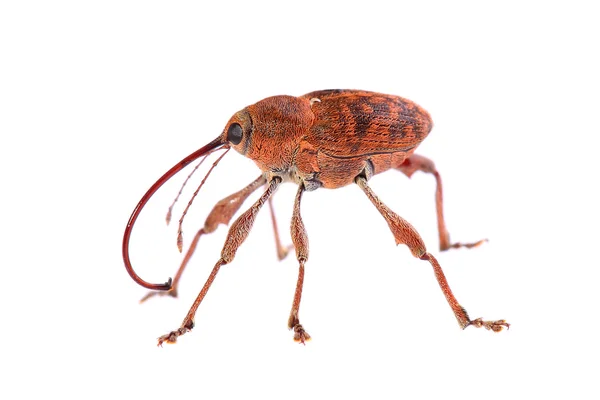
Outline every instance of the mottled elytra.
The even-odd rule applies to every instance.
[[[396,96],[357,90],[323,90],[296,97],[283,95],[270,97],[249,106],[233,115],[220,136],[182,160],[169,170],[147,191],[134,210],[126,227],[123,243],[123,257],[126,268],[133,280],[142,286],[152,290],[142,301],[157,294],[165,294],[176,297],[178,282],[202,235],[215,231],[219,224],[227,225],[249,195],[260,187],[266,188],[257,201],[234,221],[230,228],[219,259],[179,328],[159,338],[158,344],[176,342],[177,338],[193,328],[196,311],[208,291],[220,268],[234,259],[237,250],[247,237],[258,213],[265,203],[269,204],[279,260],[285,258],[289,251],[294,248],[299,265],[298,279],[288,323],[288,328],[294,331],[294,340],[304,343],[311,338],[300,323],[299,312],[304,276],[304,269],[308,259],[308,238],[300,212],[301,200],[304,193],[322,187],[332,189],[354,184],[361,189],[385,219],[397,243],[408,246],[413,256],[429,262],[440,286],[461,327],[475,326],[498,332],[510,326],[505,320],[485,321],[480,318],[472,320],[453,295],[437,259],[427,251],[424,242],[413,226],[386,206],[369,187],[368,181],[372,176],[394,168],[411,177],[417,170],[432,174],[436,181],[436,205],[440,250],[463,247],[470,248],[481,245],[485,240],[468,243],[451,243],[444,221],[441,178],[432,161],[413,152],[432,130],[432,122],[428,113],[412,101]],[[249,185],[219,201],[208,215],[204,225],[195,235],[174,279],[162,284],[152,284],[142,280],[132,268],[129,255],[129,241],[132,229],[141,210],[160,186],[196,159],[203,157],[199,165],[214,151],[225,150],[213,164],[192,197],[180,218],[177,243],[180,250],[182,245],[182,222],[193,200],[216,165],[231,148],[254,161],[261,171],[260,175]],[[298,185],[291,222],[292,246],[281,246],[271,198],[282,182],[292,182]],[[167,217],[169,223],[173,205],[181,192],[170,207]]]

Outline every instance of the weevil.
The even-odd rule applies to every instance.
[[[321,90],[298,97],[283,95],[266,98],[235,113],[229,120],[220,136],[177,163],[151,186],[133,211],[124,233],[123,256],[126,268],[132,279],[140,285],[152,290],[142,301],[157,293],[177,296],[177,284],[201,236],[214,232],[220,224],[227,225],[251,193],[264,186],[265,190],[255,203],[235,220],[229,230],[220,257],[179,328],[158,338],[158,344],[175,343],[178,337],[192,330],[196,312],[222,266],[232,262],[238,249],[247,237],[259,212],[265,203],[269,202],[278,255],[282,260],[293,247],[299,266],[297,282],[287,327],[294,331],[294,341],[304,343],[311,338],[300,322],[299,311],[305,268],[309,255],[308,237],[300,212],[303,193],[322,188],[334,189],[354,184],[360,188],[386,221],[397,243],[407,245],[413,256],[430,263],[437,281],[461,328],[472,326],[498,332],[510,326],[505,320],[485,321],[480,318],[471,320],[466,311],[457,301],[437,260],[426,248],[424,241],[412,225],[383,203],[367,183],[371,177],[391,169],[399,170],[410,178],[417,170],[432,174],[436,181],[435,198],[440,250],[463,247],[472,248],[482,244],[485,240],[468,243],[451,243],[443,215],[442,181],[434,163],[429,159],[413,153],[419,144],[427,137],[433,125],[429,114],[414,102],[397,96],[358,90]],[[261,171],[260,176],[247,186],[216,203],[202,227],[195,235],[174,279],[162,284],[152,284],[142,280],[132,267],[129,254],[129,240],[135,221],[148,200],[163,184],[193,161],[219,150],[226,150],[213,164],[188,204],[180,220],[177,243],[180,251],[182,244],[181,223],[193,199],[219,161],[231,148],[254,161]],[[271,198],[284,181],[298,184],[291,221],[292,247],[281,246]],[[171,217],[172,204],[167,217],[167,223]]]

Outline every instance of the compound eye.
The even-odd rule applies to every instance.
[[[240,143],[243,137],[243,130],[241,126],[237,123],[232,123],[228,129],[227,136],[227,140],[233,144],[236,145]]]

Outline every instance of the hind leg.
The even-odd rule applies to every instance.
[[[480,318],[471,320],[466,311],[458,302],[451,290],[444,274],[436,258],[431,254],[427,252],[424,242],[413,226],[386,206],[375,194],[371,189],[364,176],[358,176],[355,182],[360,187],[387,222],[389,227],[395,238],[396,244],[404,244],[408,246],[413,256],[422,260],[427,261],[431,264],[437,281],[461,328],[472,326],[479,328],[483,327],[494,332],[499,332],[504,328],[509,328],[511,325],[504,320],[485,321]]]
[[[433,174],[436,180],[436,210],[439,236],[440,250],[443,251],[453,248],[459,248],[461,247],[470,248],[478,246],[487,241],[487,239],[483,239],[475,242],[467,243],[451,243],[449,234],[445,222],[443,212],[443,198],[442,183],[440,175],[435,166],[432,160],[420,155],[414,154],[395,167],[410,178],[416,171],[421,171]]]

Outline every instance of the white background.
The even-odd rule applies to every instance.
[[[599,132],[598,21],[591,2],[428,2],[387,4],[375,1],[334,5],[321,0],[269,4],[213,2],[99,1],[3,2],[0,8],[0,155],[2,186],[0,361],[1,398],[229,398],[545,398],[599,398],[598,385],[598,183],[597,140]],[[142,194],[161,174],[186,155],[218,136],[232,113],[269,95],[298,95],[325,88],[357,88],[401,95],[417,102],[431,113],[436,127],[417,152],[434,159],[444,179],[446,219],[453,239],[467,241],[487,237],[491,242],[475,250],[437,251],[433,177],[417,173],[411,180],[394,171],[372,178],[371,187],[388,205],[415,225],[444,268],[454,293],[473,317],[506,318],[513,326],[499,335],[480,329],[460,330],[426,262],[415,260],[404,246],[397,247],[384,221],[357,186],[305,194],[301,210],[311,243],[300,319],[313,339],[306,347],[294,343],[286,325],[298,268],[294,256],[278,263],[266,207],[233,263],[223,268],[196,317],[196,328],[175,345],[156,348],[156,337],[178,327],[220,253],[227,228],[203,238],[180,287],[180,299],[157,298],[139,306],[145,291],[128,278],[121,261],[121,240],[127,219]],[[132,239],[132,260],[139,273],[149,281],[162,282],[174,274],[180,258],[175,245],[175,226],[165,227],[164,214],[186,173],[166,184],[143,212]],[[244,186],[259,174],[253,163],[231,151],[211,176],[184,225],[187,244],[216,201]],[[289,244],[288,227],[295,187],[287,184],[275,198],[283,240]]]

